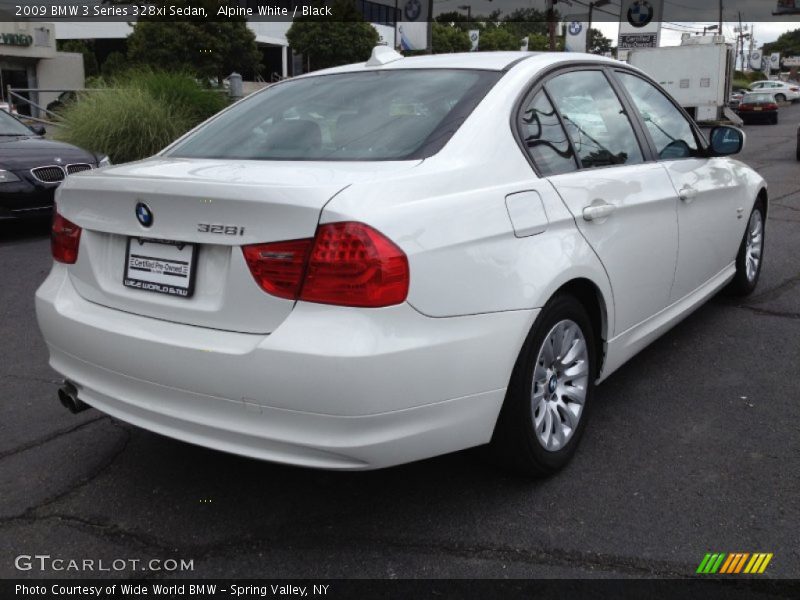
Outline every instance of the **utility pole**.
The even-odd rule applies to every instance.
[[[745,67],[745,30],[742,25],[741,10],[738,14],[739,20],[739,38],[736,44],[741,43],[741,70],[744,71]]]
[[[588,24],[586,38],[586,52],[589,53],[591,48],[591,31],[593,16],[593,12],[595,7],[601,7],[609,4],[611,0],[596,0],[589,3]]]
[[[723,32],[723,0],[719,0],[719,13],[718,32],[721,36]]]

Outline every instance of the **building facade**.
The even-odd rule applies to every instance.
[[[29,22],[16,22],[8,20],[0,22],[0,98],[5,102],[9,101],[8,88],[27,89],[78,89],[84,87],[84,70],[82,54],[57,52],[55,29],[53,23]],[[41,107],[57,98],[59,91],[51,92],[19,92]],[[37,110],[26,103],[15,100],[13,102],[20,114],[36,116]]]

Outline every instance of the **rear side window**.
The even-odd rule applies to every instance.
[[[543,89],[527,100],[520,113],[518,125],[521,139],[528,154],[542,176],[549,176],[561,174],[577,170],[577,165],[572,148],[553,107]]]
[[[396,160],[425,158],[440,150],[503,73],[475,70],[409,69],[334,74],[302,78],[278,84],[241,102],[185,139],[168,152],[169,157],[317,161],[351,160]]]
[[[634,75],[618,71],[618,76],[640,114],[656,147],[657,154],[662,159],[676,159],[693,157],[698,155],[698,144],[692,128],[688,120],[663,93],[650,83]]]
[[[630,121],[619,99],[603,73],[599,71],[575,71],[558,75],[545,84],[548,93],[560,112],[583,168],[638,164],[643,162],[643,155]]]

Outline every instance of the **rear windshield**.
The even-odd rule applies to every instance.
[[[763,94],[750,94],[746,94],[743,98],[743,103],[771,103],[775,102],[773,94],[761,93]]]
[[[241,102],[175,146],[166,155],[177,157],[272,160],[395,160],[425,158],[440,150],[503,73],[474,70],[415,69],[335,74],[296,79],[278,84]]]

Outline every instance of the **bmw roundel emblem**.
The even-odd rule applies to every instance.
[[[580,34],[583,28],[582,23],[573,21],[569,23],[568,30],[570,35],[576,36]]]
[[[653,20],[654,14],[653,6],[646,0],[636,0],[630,7],[627,13],[628,22],[634,27],[640,28],[648,25]]]
[[[136,217],[139,223],[144,227],[151,227],[154,221],[154,216],[151,210],[146,204],[140,202],[135,206],[135,211]]]
[[[407,20],[411,21],[415,21],[419,18],[422,11],[422,5],[420,0],[407,0],[404,9],[404,13]]]

